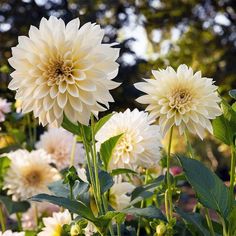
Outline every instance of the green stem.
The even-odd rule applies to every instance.
[[[37,228],[39,225],[39,219],[38,208],[36,204],[35,205],[35,220]]]
[[[72,150],[71,148],[70,162],[70,167],[74,165],[75,153],[76,146],[77,140],[77,136],[75,135],[73,139]]]
[[[73,190],[73,186],[70,185],[70,199],[73,200],[74,199]],[[71,213],[71,218],[73,221],[73,213]]]
[[[33,145],[33,135],[31,127],[31,120],[30,113],[26,115],[28,127],[28,131],[29,137],[30,146],[32,149]]]
[[[234,188],[235,176],[235,172],[236,158],[235,147],[232,143],[231,148],[231,162],[230,177],[230,191],[231,199],[231,203],[233,203],[234,199]]]
[[[215,236],[215,234],[212,223],[209,213],[209,211],[206,207],[205,211],[206,215],[205,214],[206,218],[207,224],[209,228],[211,236]]]
[[[139,217],[138,225],[137,232],[137,236],[141,235],[140,234],[141,226],[141,217]],[[148,179],[148,169],[146,169],[145,174],[145,178],[144,183],[146,186]],[[143,208],[144,204],[144,200],[142,200],[141,203],[141,208]]]
[[[82,141],[84,145],[87,159],[87,162],[89,173],[91,183],[94,195],[95,202],[98,210],[98,212],[102,212],[102,210],[99,203],[97,199],[97,193],[94,179],[92,167],[90,157],[89,149],[83,125],[81,127]]]
[[[168,197],[169,205],[168,203],[164,204],[169,207],[169,216],[167,216],[169,222],[172,218],[173,213],[172,196],[171,182],[170,177],[170,162],[171,154],[170,156],[171,152],[171,147],[173,132],[173,126],[170,131],[170,135],[169,140],[167,156],[167,181],[168,193]]]
[[[109,211],[108,210],[108,205],[106,196],[103,195],[102,198],[102,200],[105,212]],[[112,225],[112,223],[110,223],[109,226],[110,235],[113,236],[115,236],[114,231]]]
[[[190,158],[194,159],[192,158],[194,158],[194,154],[193,150],[189,137],[188,131],[186,131],[184,132],[187,145],[188,152],[190,156]]]
[[[121,231],[120,224],[117,224],[117,235],[120,236],[121,236]]]
[[[225,220],[221,217],[222,216],[218,214],[220,220],[223,227],[223,236],[230,236],[232,235],[228,235],[226,227]]]
[[[92,156],[94,169],[95,179],[96,188],[98,200],[99,204],[102,205],[100,195],[101,197],[101,192],[99,179],[98,170],[97,153],[96,149],[95,134],[95,127],[94,116],[95,115],[91,114],[91,124],[92,140]]]
[[[18,212],[16,213],[18,228],[18,230],[21,231],[23,230],[22,226],[21,219],[22,218],[20,213]]]
[[[7,231],[6,230],[6,225],[3,211],[2,206],[0,203],[0,221],[2,233],[3,232]]]

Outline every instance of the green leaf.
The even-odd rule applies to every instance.
[[[107,171],[109,163],[109,162],[112,155],[112,153],[117,143],[123,134],[122,134],[115,136],[109,139],[103,143],[101,144],[100,153],[103,163],[104,161],[104,166]]]
[[[161,210],[153,206],[149,206],[145,208],[136,208],[134,207],[125,209],[120,212],[122,212],[128,214],[130,214],[143,217],[146,218],[153,218],[160,219],[166,221],[166,219]]]
[[[233,89],[229,91],[229,95],[233,98],[236,99],[236,89]]]
[[[52,183],[48,185],[49,190],[58,197],[65,197],[65,198],[69,197],[69,189],[68,185],[64,184],[63,185],[63,180],[59,180],[57,181]]]
[[[222,103],[223,115],[220,116],[213,120],[212,124],[213,126],[213,132],[215,137],[226,144],[229,145],[233,144],[234,140],[234,136],[236,132],[236,113],[227,103],[223,101]]]
[[[205,207],[210,208],[216,210],[222,217],[226,218],[229,213],[230,209],[230,194],[228,189],[217,175],[204,166],[201,162],[191,159],[179,156],[177,156],[182,166],[185,173],[187,179],[192,186],[195,190],[197,194],[199,200]]]
[[[114,115],[112,114],[113,113],[109,114],[100,119],[95,125],[94,130],[95,134],[99,131],[102,126]]]
[[[34,201],[38,201],[40,202],[45,201],[58,205],[67,209],[71,212],[79,215],[84,218],[93,222],[97,221],[96,220],[96,219],[91,210],[91,209],[82,202],[78,201],[71,200],[67,198],[54,196],[46,194],[39,194],[37,195],[32,197],[30,200]]]
[[[96,226],[99,227],[104,227],[104,228],[108,227],[109,223],[114,219],[115,219],[117,223],[123,222],[124,218],[125,218],[125,214],[124,213],[112,211],[108,211],[106,214],[99,217],[98,217],[96,222],[95,223]]]
[[[104,193],[111,188],[114,183],[112,176],[108,173],[104,171],[100,171],[99,174],[99,178],[101,190],[102,195]]]
[[[11,161],[8,157],[4,156],[2,157],[0,157],[0,188],[4,187],[3,186],[4,177],[7,171],[10,166]]]
[[[64,115],[62,125],[63,128],[72,133],[76,135],[81,136],[80,128],[80,124],[77,125],[73,123]]]
[[[204,227],[202,220],[203,220],[201,215],[197,213],[187,213],[183,211],[179,208],[175,208],[176,213],[177,213],[185,220],[190,224],[194,226],[195,229],[203,236],[210,236],[210,234],[208,230]]]
[[[11,197],[5,196],[0,196],[0,200],[5,207],[7,211],[9,214],[9,215],[19,212],[26,212],[30,207],[30,203],[26,201],[17,201],[19,202],[12,201]]]
[[[123,168],[120,168],[112,170],[111,175],[114,176],[122,174],[131,174],[138,175],[138,173],[130,169]]]
[[[230,213],[228,219],[229,227],[229,231],[231,234],[229,235],[236,235],[236,223],[235,225],[236,219],[236,206],[234,206]]]

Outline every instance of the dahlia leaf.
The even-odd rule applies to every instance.
[[[109,114],[100,119],[95,125],[94,129],[95,135],[102,127],[113,115],[112,113],[110,114]]]
[[[111,188],[114,183],[112,176],[108,173],[104,171],[100,171],[99,174],[99,179],[101,188],[101,192],[102,194],[104,193]]]
[[[229,190],[217,175],[211,171],[200,162],[192,159],[180,156],[177,156],[183,168],[185,174],[188,181],[192,186],[196,192],[197,196],[199,200],[205,207],[210,208],[216,210],[222,217],[226,218],[230,211],[230,195]]]

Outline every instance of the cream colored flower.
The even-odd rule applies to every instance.
[[[36,148],[39,149],[43,149],[49,154],[50,154],[54,163],[59,170],[63,169],[69,166],[70,165],[71,153],[74,140],[74,136],[72,134],[61,128],[49,128],[49,130],[43,133],[40,137],[40,141],[36,144]],[[81,143],[77,143],[75,147],[74,160],[74,165],[83,164],[85,160],[85,151],[82,144]]]
[[[4,189],[7,189],[7,194],[12,196],[13,200],[25,200],[37,194],[42,193],[49,193],[47,186],[51,183],[60,179],[60,176],[58,171],[50,165],[51,161],[50,156],[46,154],[46,152],[42,150],[33,151],[29,153],[28,151],[24,150],[19,150],[7,154],[11,161],[11,164],[4,178]]]
[[[202,77],[200,70],[194,74],[192,69],[187,67],[186,65],[180,65],[176,72],[171,66],[164,70],[152,71],[155,79],[150,79],[145,82],[136,83],[135,87],[141,91],[147,93],[136,100],[143,104],[148,104],[146,110],[150,112],[154,117],[159,118],[159,122],[161,130],[164,135],[172,126],[176,125],[179,129],[180,134],[183,134],[184,130],[187,128],[191,133],[196,134],[203,140],[205,129],[212,133],[212,126],[210,120],[222,114],[218,104],[221,100],[218,96],[216,91],[218,86],[213,85],[214,81],[210,78]]]
[[[120,139],[117,143],[115,148],[114,148],[108,169],[111,170],[117,168],[127,168],[136,169],[137,166],[140,166],[149,168],[155,164],[157,164],[160,159],[160,149],[161,145],[160,140],[161,138],[159,130],[159,126],[155,125],[150,125],[153,123],[153,119],[146,113],[142,111],[141,112],[136,109],[132,111],[128,109],[123,113],[115,113],[105,124],[97,133],[95,138],[98,142],[98,148],[104,142],[110,138],[119,134],[123,134]]]
[[[113,209],[118,210],[118,211],[123,209],[127,207],[129,205],[131,198],[131,197],[126,194],[129,194],[134,190],[135,186],[127,182],[123,182],[121,183],[115,183],[111,188],[109,192],[109,202]]]
[[[39,29],[31,25],[29,32],[29,37],[24,36],[20,36],[18,45],[12,49],[12,56],[9,60],[10,65],[16,70],[11,75],[13,78],[9,85],[10,90],[16,90],[16,99],[22,100],[22,113],[33,111],[35,117],[39,117],[39,121],[44,125],[49,123],[53,123],[58,126],[62,123],[63,117],[63,113],[73,122],[79,122],[88,126],[91,112],[96,114],[107,109],[103,106],[109,107],[109,103],[114,101],[108,90],[116,88],[119,84],[111,80],[117,75],[118,69],[118,65],[115,61],[118,57],[119,49],[110,47],[113,44],[102,44],[104,32],[99,25],[88,23],[79,28],[80,22],[78,18],[71,21],[66,25],[62,19],[51,16],[49,20],[42,18]]]
[[[23,232],[13,232],[10,230],[6,230],[8,231],[2,232],[0,230],[0,236],[25,236],[25,233]]]
[[[63,212],[53,213],[53,216],[51,217],[47,217],[43,218],[43,222],[45,226],[42,231],[43,232],[38,233],[38,236],[50,236],[48,235],[55,236],[61,236],[62,229],[63,225],[68,224],[70,224],[72,220],[71,217],[71,215],[68,210],[66,210]]]
[[[2,98],[0,98],[0,122],[4,122],[5,120],[5,114],[9,113],[11,110],[11,103],[7,102],[7,100]]]
[[[96,227],[92,222],[88,221],[88,223],[85,229],[84,228],[84,232],[85,236],[93,236],[95,232],[96,233],[97,232],[97,228]]]

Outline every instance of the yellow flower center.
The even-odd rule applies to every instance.
[[[35,186],[39,185],[42,181],[43,175],[42,177],[42,173],[38,170],[30,169],[32,170],[26,170],[26,172],[24,174],[24,179],[26,184],[30,186]]]
[[[60,58],[56,58],[58,59],[49,59],[48,63],[45,69],[45,76],[47,77],[48,83],[47,81],[48,86],[59,85],[59,83],[64,82],[68,82],[72,80],[73,72],[73,62],[72,64],[71,60],[64,60]]]
[[[115,155],[120,156],[125,155],[123,154],[128,153],[132,151],[133,149],[133,145],[131,135],[127,134],[123,134],[123,135],[120,140],[117,144],[115,149],[114,151]]]
[[[169,97],[169,106],[173,109],[177,110],[178,112],[182,114],[186,112],[186,110],[189,110],[189,106],[192,100],[192,95],[189,90],[185,89],[177,89],[173,91]]]
[[[57,225],[56,226],[52,236],[61,236],[62,226],[59,224]]]

